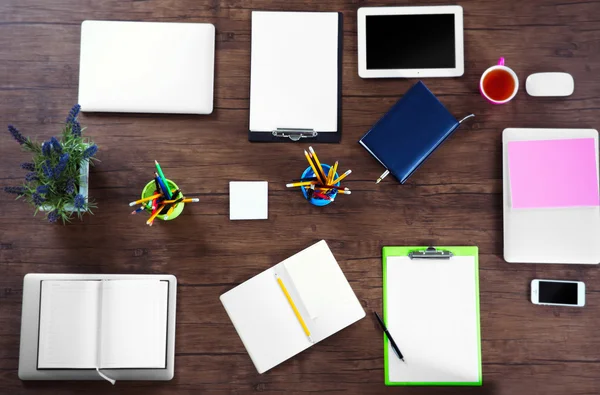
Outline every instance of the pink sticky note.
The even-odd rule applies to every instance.
[[[523,141],[512,141],[508,143],[508,159],[512,208],[545,208],[595,206],[599,206],[598,178],[596,160],[596,145],[594,139],[590,138],[572,139]]]

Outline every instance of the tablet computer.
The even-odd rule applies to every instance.
[[[358,10],[358,75],[363,78],[390,78],[455,77],[464,75],[463,12],[462,6],[423,6],[419,7],[363,7]]]

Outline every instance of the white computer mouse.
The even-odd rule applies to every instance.
[[[526,80],[526,91],[531,96],[541,97],[564,96],[570,96],[574,91],[574,79],[570,74],[562,72],[547,72],[545,73],[537,73],[529,75]]]

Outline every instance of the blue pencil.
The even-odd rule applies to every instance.
[[[170,190],[167,187],[163,181],[158,175],[155,171],[156,180],[157,180],[164,195],[170,200],[172,199],[172,195]]]

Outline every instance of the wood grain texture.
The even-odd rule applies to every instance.
[[[465,74],[463,78],[427,79],[426,83],[457,117],[473,112],[478,116],[447,141],[402,187],[390,178],[378,186],[373,182],[383,170],[355,141],[416,81],[412,80],[361,80],[357,73],[356,9],[368,5],[414,5],[426,2],[340,0],[271,2],[264,0],[3,0],[0,4],[0,124],[14,123],[27,135],[43,140],[58,132],[69,108],[77,101],[80,22],[87,19],[199,22],[213,22],[217,29],[215,112],[209,116],[85,114],[80,119],[100,147],[98,165],[91,171],[91,193],[99,205],[95,215],[66,226],[52,226],[31,215],[32,209],[4,194],[0,197],[0,394],[200,394],[303,394],[307,393],[358,394],[511,394],[578,395],[600,393],[600,275],[596,266],[506,264],[502,258],[501,133],[505,127],[568,127],[597,128],[600,115],[600,2],[575,0],[461,0],[465,17]],[[383,384],[382,334],[370,316],[267,373],[258,376],[217,296],[320,239],[327,240],[364,308],[382,311],[381,247],[385,245],[479,245],[480,253],[481,325],[484,387],[478,388],[386,388]],[[23,275],[30,272],[121,273],[172,273],[179,278],[175,378],[169,382],[120,382],[112,389],[107,382],[21,382],[17,376]],[[298,176],[306,166],[302,151],[308,144],[251,144],[247,141],[250,61],[250,13],[254,10],[336,10],[344,13],[343,143],[316,147],[322,162],[340,161],[341,169],[354,171],[346,183],[354,192],[325,208],[312,207],[295,191],[286,190],[285,183]],[[523,82],[530,72],[567,71],[577,81],[574,95],[565,99],[531,98],[522,89],[512,104],[490,106],[478,95],[478,77],[502,55]],[[153,159],[159,159],[165,172],[189,195],[201,196],[201,204],[188,205],[178,220],[146,228],[142,216],[130,217],[127,203],[136,197],[151,175]],[[232,180],[267,180],[270,184],[269,220],[233,222],[228,219],[228,182]],[[578,279],[587,282],[587,306],[582,309],[533,306],[529,301],[529,281],[534,278]],[[17,166],[28,158],[6,134],[0,137],[0,176],[2,185],[17,185],[25,174]]]

